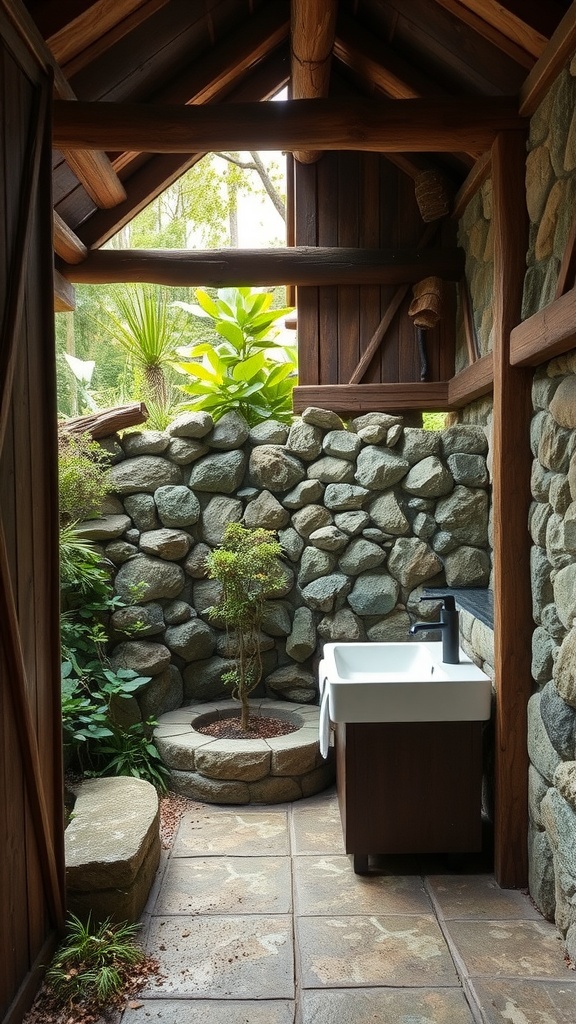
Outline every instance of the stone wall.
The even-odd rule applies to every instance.
[[[534,629],[532,667],[536,690],[528,705],[529,783],[529,866],[531,895],[543,913],[558,924],[571,957],[576,958],[576,687],[576,474],[576,352],[571,352],[538,369],[534,377],[531,443],[533,456],[532,497],[529,526],[532,541],[531,562]],[[559,266],[573,219],[576,188],[576,65],[574,61],[562,72],[531,121],[526,183],[530,230],[530,245],[523,303],[523,319],[553,300]]]
[[[228,695],[222,677],[235,653],[230,638],[206,610],[217,601],[218,584],[206,578],[205,555],[221,541],[226,522],[276,529],[285,553],[284,585],[268,602],[262,637],[265,696],[303,703],[317,699],[316,669],[324,640],[407,640],[411,621],[437,618],[440,603],[420,601],[423,585],[482,586],[488,582],[490,563],[487,551],[488,505],[485,432],[478,426],[456,426],[439,433],[404,426],[401,418],[372,412],[345,425],[334,413],[310,408],[289,428],[271,421],[250,430],[242,417],[230,412],[215,425],[207,414],[182,414],[164,432],[136,431],[106,443],[115,460],[110,472],[112,491],[104,517],[83,525],[83,534],[99,543],[116,571],[114,587],[126,605],[113,613],[112,662],[152,676],[152,681],[131,705],[130,715],[157,715],[191,700],[210,700]]]

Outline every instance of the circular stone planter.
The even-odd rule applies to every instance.
[[[292,721],[298,728],[290,734],[268,739],[218,739],[197,731],[194,724],[239,714],[239,703],[231,700],[208,703],[197,702],[160,716],[154,738],[163,761],[171,770],[171,788],[181,794],[200,801],[218,804],[276,803],[295,800],[318,793],[332,783],[335,773],[332,749],[328,761],[320,755],[318,734],[319,710],[317,706],[291,704],[287,702],[264,699],[250,702],[251,713]]]

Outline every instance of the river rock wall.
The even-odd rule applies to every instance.
[[[205,413],[182,413],[165,432],[135,431],[105,442],[113,458],[110,476],[111,493],[102,518],[83,525],[82,533],[99,544],[115,570],[115,590],[124,605],[113,613],[112,663],[133,668],[153,679],[137,700],[122,703],[133,718],[156,716],[191,700],[211,700],[229,695],[223,677],[234,655],[232,640],[207,611],[218,598],[218,583],[207,578],[205,556],[220,543],[227,522],[276,530],[284,551],[284,583],[268,602],[261,640],[264,668],[261,695],[302,703],[317,701],[317,666],[325,640],[406,640],[411,621],[437,618],[440,603],[420,601],[423,586],[485,586],[489,579],[487,443],[482,427],[459,425],[438,433],[404,426],[401,417],[372,412],[345,424],[335,413],[310,408],[289,427],[272,421],[250,429],[240,415],[231,412],[216,423]]]

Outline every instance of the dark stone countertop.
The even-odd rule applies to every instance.
[[[494,628],[493,592],[486,588],[476,588],[472,587],[460,588],[439,587],[435,588],[424,588],[426,593],[442,596],[453,595],[458,607],[470,613],[481,621],[491,629]]]

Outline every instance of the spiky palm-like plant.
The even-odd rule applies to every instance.
[[[176,357],[176,349],[181,339],[182,330],[179,326],[180,315],[174,308],[162,288],[139,284],[136,288],[113,292],[114,308],[108,310],[107,330],[126,351],[133,366],[143,374],[146,396],[163,408],[168,404],[169,394],[165,370]]]

